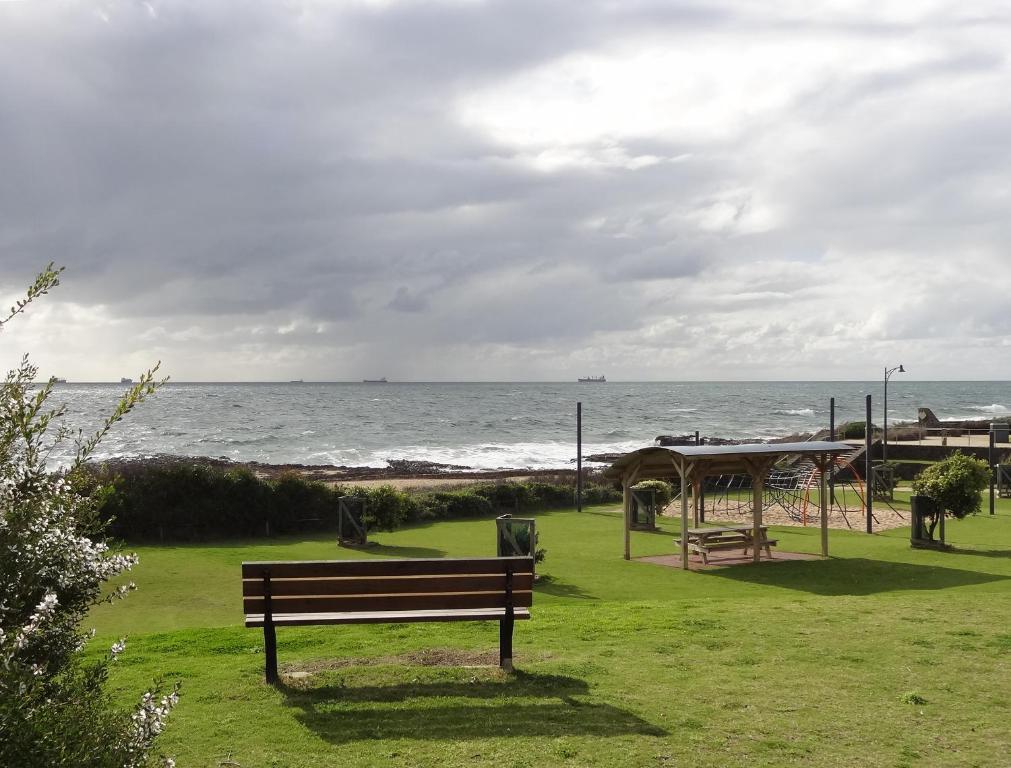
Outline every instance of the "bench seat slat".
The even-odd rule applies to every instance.
[[[714,542],[703,544],[690,544],[690,547],[694,547],[698,549],[716,550],[721,549],[746,549],[750,547],[748,543],[741,541],[735,542]]]
[[[307,578],[270,578],[271,593],[274,597],[290,595],[348,595],[428,593],[447,592],[472,592],[505,591],[506,575],[449,574],[436,576],[421,576],[409,575],[357,577],[340,576]],[[243,597],[261,597],[264,593],[264,583],[262,578],[254,579],[243,579]],[[513,575],[513,589],[525,591],[532,589],[534,575],[527,573]]]
[[[327,625],[348,624],[433,622],[487,620],[501,620],[505,615],[505,609],[501,608],[480,609],[392,611],[366,611],[319,613],[273,613],[273,623],[278,626]],[[263,627],[263,613],[245,615],[245,627],[250,628]],[[525,608],[516,608],[513,615],[516,620],[530,619],[530,611]]]
[[[269,570],[272,579],[287,578],[303,578],[345,576],[361,576],[421,575],[425,576],[455,574],[505,574],[508,567],[515,573],[532,573],[532,557],[481,558],[453,558],[378,560],[291,561],[287,562],[242,562],[242,579],[262,578],[264,571]]]
[[[272,597],[272,612],[277,613],[315,613],[361,611],[438,610],[450,610],[466,608],[504,608],[506,597],[504,591],[424,594],[419,593],[328,596],[284,596]],[[247,597],[243,599],[244,613],[262,613],[264,609],[264,599],[260,597]],[[517,607],[527,607],[532,605],[532,590],[518,590],[513,592],[513,605]]]

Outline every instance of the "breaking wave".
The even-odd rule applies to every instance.
[[[1004,405],[995,403],[995,404],[980,406],[969,406],[968,410],[984,413],[996,414],[997,413],[1006,413],[1010,410]]]

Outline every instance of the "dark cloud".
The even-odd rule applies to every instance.
[[[192,2],[0,3],[0,293],[13,293],[50,259],[69,266],[65,283],[44,322],[61,329],[50,346],[62,372],[81,378],[120,368],[118,356],[170,356],[176,378],[360,377],[361,366],[402,378],[564,378],[581,353],[636,378],[735,375],[743,362],[754,376],[821,377],[827,344],[837,376],[860,376],[869,338],[882,348],[919,339],[940,372],[946,362],[928,341],[948,338],[961,355],[984,339],[1006,345],[1009,335],[996,282],[1011,240],[1006,213],[1011,159],[1006,44],[1009,20],[999,4],[967,12],[956,4],[922,11],[900,2],[814,13],[795,4],[704,3],[509,0],[422,2]],[[29,323],[31,338],[51,338]]]

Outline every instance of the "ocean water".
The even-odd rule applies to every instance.
[[[766,438],[827,427],[830,396],[837,399],[837,423],[864,418],[864,395],[872,394],[876,424],[881,418],[882,382],[722,382],[578,384],[574,383],[169,383],[117,425],[100,447],[98,458],[167,454],[221,457],[241,461],[385,467],[387,459],[425,460],[483,468],[554,468],[571,466],[575,456],[576,402],[582,400],[584,453],[629,450],[651,444],[656,435],[693,433],[730,438]],[[889,421],[915,420],[917,406],[930,406],[943,420],[1011,415],[1011,382],[914,382],[896,376],[889,384]],[[97,428],[125,388],[123,384],[57,384],[53,401],[67,405],[67,425],[87,432]]]

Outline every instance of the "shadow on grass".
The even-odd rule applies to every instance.
[[[593,595],[586,592],[581,588],[575,585],[559,581],[550,575],[541,575],[538,580],[534,583],[534,592],[565,598],[584,599],[598,599]]]
[[[796,561],[775,564],[745,565],[701,572],[706,577],[724,579],[760,585],[775,586],[829,596],[856,596],[908,590],[936,590],[1008,580],[1006,576],[931,565],[889,562],[860,558],[845,559]]]
[[[1011,559],[1011,550],[997,550],[975,549],[969,549],[955,547],[948,551],[950,554],[975,556],[980,557],[1006,559]]]
[[[640,534],[649,534],[665,536],[671,536],[675,535],[673,530],[671,531],[664,530],[663,528],[649,529],[637,529],[633,528],[631,533]]]
[[[442,558],[446,556],[446,552],[440,549],[414,546],[400,546],[379,544],[362,550],[370,555],[378,555],[386,557],[403,558]]]
[[[606,736],[635,735],[665,736],[665,731],[632,714],[607,704],[586,703],[572,697],[588,694],[589,688],[585,681],[565,676],[517,673],[497,680],[418,682],[385,686],[297,688],[281,686],[287,705],[299,709],[296,719],[326,741],[336,744],[367,740],[392,739],[458,740],[503,737],[586,735]]]

